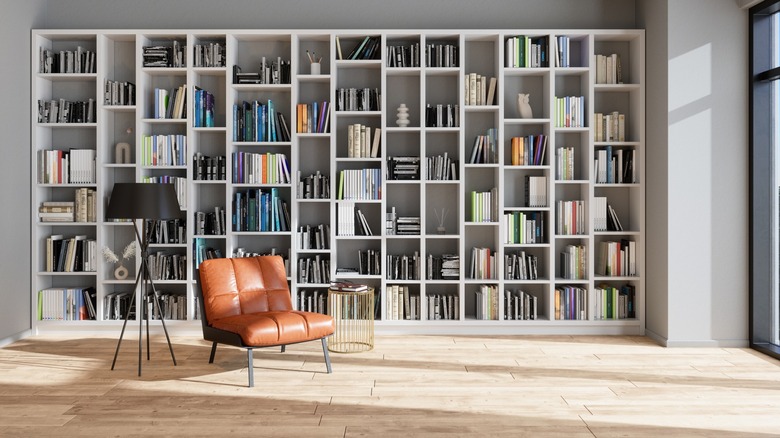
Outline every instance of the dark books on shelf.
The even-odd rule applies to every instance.
[[[226,157],[223,155],[214,157],[206,156],[200,152],[196,152],[193,157],[193,178],[196,180],[226,180]]]
[[[96,123],[96,101],[92,97],[85,101],[72,101],[61,98],[60,99],[44,100],[38,100],[38,123]]]
[[[381,54],[379,48],[381,41],[381,36],[366,36],[353,48],[346,58],[348,60],[363,60],[378,59]]]
[[[152,46],[144,46],[142,50],[143,67],[153,67],[157,68],[172,67],[186,67],[186,45],[183,45],[181,42],[174,40],[171,46],[156,45]]]
[[[449,43],[430,43],[425,45],[426,67],[459,67],[459,48],[457,45]]]
[[[275,60],[269,61],[264,55],[260,60],[259,68],[257,72],[244,72],[239,65],[233,65],[233,84],[261,84],[266,85],[291,84],[291,62],[288,60],[282,60],[280,56]]]
[[[338,88],[336,91],[336,111],[378,111],[382,108],[380,106],[381,100],[381,91],[377,88],[367,88]]]
[[[233,231],[266,232],[290,231],[290,215],[287,203],[279,195],[278,188],[273,187],[269,189],[252,189],[236,192],[233,198],[232,227]]]
[[[425,127],[457,127],[460,125],[459,106],[458,104],[426,104],[425,113]]]
[[[280,112],[276,112],[274,102],[269,99],[266,104],[258,101],[249,102],[245,101],[233,106],[233,141],[244,142],[285,142],[290,141],[290,131],[285,116]]]
[[[318,254],[311,257],[298,258],[298,282],[306,284],[324,284],[330,282],[330,261],[328,257]]]
[[[87,73],[96,73],[96,55],[94,51],[86,49],[81,46],[77,46],[75,50],[54,50],[42,47],[39,50],[39,72],[44,74],[55,73],[70,73],[74,74]]]
[[[416,156],[389,156],[387,162],[388,180],[420,180],[420,158]]]

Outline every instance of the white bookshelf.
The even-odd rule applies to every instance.
[[[645,130],[645,47],[643,30],[291,30],[189,30],[34,30],[32,34],[32,136],[31,153],[33,181],[33,320],[36,331],[117,329],[121,321],[105,321],[104,296],[131,289],[139,260],[130,260],[127,280],[114,279],[114,267],[98,254],[96,272],[45,272],[46,238],[52,234],[83,235],[118,252],[135,237],[129,223],[106,222],[104,211],[114,183],[140,181],[147,176],[174,175],[185,179],[187,224],[184,243],[152,245],[152,250],[188,257],[181,280],[159,281],[159,289],[188,298],[184,320],[173,323],[173,330],[198,329],[195,308],[197,277],[193,249],[196,238],[228,257],[239,248],[258,253],[278,252],[288,257],[290,290],[297,307],[309,291],[326,292],[327,282],[304,282],[298,277],[302,259],[330,260],[329,277],[372,285],[379,295],[377,330],[398,333],[552,334],[643,334],[645,329],[645,188],[644,184]],[[365,216],[374,236],[340,236],[338,232],[338,187],[340,170],[379,168],[381,199],[353,201]],[[290,209],[290,231],[236,232],[231,225],[234,195],[239,191],[275,189]],[[284,115],[292,133],[290,142],[234,142],[233,104],[270,98]],[[38,150],[87,148],[96,150],[96,182],[85,186],[38,183]],[[38,290],[59,287],[94,287],[97,294],[97,321],[42,321],[38,319]],[[547,39],[550,57],[553,39],[569,36],[570,63],[567,68],[550,62],[538,67],[507,67],[506,41],[517,34]],[[232,154],[238,152],[285,154],[290,166],[290,184],[233,184]],[[428,279],[424,266],[419,280],[389,280],[387,255],[416,254],[420,256],[458,254],[461,265],[458,279]],[[87,186],[97,191],[96,223],[40,223],[37,212],[41,202],[70,200],[73,189]],[[142,137],[155,134],[183,134],[187,140],[187,166],[155,167],[140,165]],[[74,51],[78,45],[96,52],[96,73],[39,73],[39,47]],[[95,123],[38,123],[38,99],[96,99]],[[636,276],[606,276],[596,270],[602,241],[635,241]],[[605,147],[633,153],[635,182],[597,183],[593,162]],[[233,65],[240,65],[244,72],[255,72],[261,57],[291,61],[291,83],[276,85],[233,84]],[[634,286],[635,317],[600,320],[595,289],[601,286]],[[382,129],[377,158],[347,158],[346,126],[357,123]],[[534,243],[508,243],[504,213],[534,214],[544,218],[544,238]],[[153,119],[154,88],[173,88],[187,84],[187,119]],[[327,133],[296,133],[296,105],[315,101],[332,103]],[[170,45],[175,39],[187,47],[187,61],[182,68],[143,67],[142,47],[152,45]],[[512,165],[510,138],[542,134],[549,138],[541,165]],[[350,87],[379,89],[379,111],[336,111],[337,89]],[[419,320],[388,320],[388,286],[402,285],[421,301]],[[583,200],[585,204],[585,232],[574,235],[556,234],[557,201]],[[571,286],[585,289],[584,319],[555,319],[556,287]],[[491,105],[466,105],[464,94],[468,72],[496,78],[496,99]],[[594,112],[625,114],[627,137],[622,141],[594,141]],[[522,290],[537,298],[537,320],[507,320],[504,290]],[[583,96],[584,127],[556,127],[555,97]],[[537,257],[537,279],[506,280],[503,256],[522,251]],[[213,211],[215,207],[225,209],[228,229],[224,235],[195,235],[193,220],[196,211]],[[191,160],[196,152],[212,157],[226,156],[226,180],[196,180]],[[195,127],[192,93],[195,85],[215,95],[215,127]],[[472,222],[469,193],[495,190],[498,217],[491,222]],[[132,81],[136,89],[136,105],[106,105],[102,100],[105,80]],[[500,258],[491,279],[471,279],[469,268],[472,247],[488,248]],[[420,179],[387,180],[387,158],[395,155],[420,157]],[[586,267],[580,279],[561,279],[560,253],[569,245],[583,245]],[[606,197],[620,218],[624,231],[594,231],[594,198]],[[619,54],[624,84],[596,84],[596,55]],[[329,199],[305,199],[297,196],[298,176],[318,173],[329,178]],[[469,164],[474,138],[496,127],[496,163]],[[457,163],[457,180],[426,180],[425,158],[446,154]],[[225,67],[194,67],[193,46],[215,42],[225,46]],[[458,127],[425,127],[426,104],[457,105]],[[394,207],[398,216],[420,217],[420,235],[387,235],[384,216]],[[456,66],[432,67],[425,64],[425,44],[449,44],[458,48]],[[367,35],[379,37],[379,57],[371,60],[338,60],[337,38],[344,56]],[[499,290],[495,320],[477,319],[476,289],[489,284]],[[386,47],[420,44],[420,66],[388,66]],[[457,296],[459,306],[452,319],[428,319],[428,297],[436,295]],[[303,248],[297,229],[322,224],[329,226],[329,248]],[[545,176],[546,206],[530,208],[524,201],[525,176]],[[337,273],[337,269],[358,266],[358,252],[370,250],[380,254],[378,274]],[[556,169],[556,149],[570,146],[575,152],[573,179],[559,180]],[[517,93],[529,93],[534,118],[520,118],[516,103]],[[132,163],[116,163],[114,149],[118,142],[130,142]],[[402,102],[409,108],[409,126],[397,127],[396,110]],[[306,50],[322,57],[320,74],[311,75]],[[443,235],[438,232],[436,213],[448,209]]]

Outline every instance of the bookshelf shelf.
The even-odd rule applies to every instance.
[[[149,176],[176,183],[187,219],[163,225],[183,243],[151,245],[152,252],[176,260],[179,280],[156,281],[188,310],[182,321],[173,321],[172,329],[192,329],[196,324],[198,262],[207,257],[278,253],[285,259],[293,302],[304,307],[307,299],[326,293],[331,280],[352,280],[375,288],[377,327],[401,332],[542,334],[577,333],[642,334],[645,326],[644,307],[645,189],[644,185],[645,119],[644,31],[638,30],[296,30],[33,30],[32,35],[32,105],[58,100],[95,101],[97,123],[39,123],[37,110],[31,116],[32,136],[33,256],[37,269],[46,268],[47,238],[81,236],[118,252],[136,237],[131,222],[106,222],[104,208],[115,183],[142,181]],[[57,331],[84,324],[90,330],[115,329],[120,321],[106,304],[134,287],[132,280],[114,280],[114,266],[96,254],[97,272],[35,272],[32,293],[34,329]],[[38,152],[77,148],[94,149],[96,184],[38,184]],[[38,291],[61,288],[95,289],[98,321],[37,321]],[[234,141],[237,135],[240,126],[255,119],[234,120],[234,104],[271,101],[290,129],[289,141]],[[96,191],[95,222],[40,222],[37,210],[44,202],[70,201],[78,187]],[[39,73],[39,50],[74,50],[78,47],[96,53],[96,73]],[[142,140],[151,135],[182,135],[186,137],[185,166],[144,166]],[[268,184],[236,183],[239,153],[267,157],[283,153],[287,168],[265,164],[267,172],[289,173],[289,182]],[[279,215],[280,231],[234,231],[234,215],[242,210],[238,200],[258,196]],[[634,242],[637,276],[608,277],[595,275],[602,245]],[[632,290],[637,317],[602,319],[596,312],[597,289],[603,284]],[[633,159],[634,182],[598,183],[593,164],[606,151]],[[371,169],[374,199],[338,200],[341,171]],[[155,89],[173,90],[183,86],[187,89],[186,118],[154,119]],[[533,67],[509,67],[508,40],[522,36],[545,50],[548,61]],[[419,320],[387,319],[391,285],[403,286],[420,301]],[[187,52],[181,67],[145,67],[144,47],[177,45]],[[626,116],[625,141],[595,141],[597,113],[610,114],[616,111]],[[366,125],[376,143],[376,156],[348,159],[348,126]],[[289,63],[289,84],[233,83],[234,76],[251,82],[262,61]],[[583,97],[582,127],[558,127],[556,97]],[[297,105],[329,102],[329,116],[323,133],[298,133],[307,123]],[[472,73],[497,80],[492,105],[477,105],[465,95]],[[556,320],[556,295],[573,292],[584,301],[584,320]],[[389,256],[410,257],[418,256],[421,280],[391,280]],[[104,99],[106,81],[134,83],[135,105],[108,105]],[[599,55],[620,57],[621,83],[597,83]],[[374,235],[339,236],[340,222],[352,206]],[[495,222],[473,222],[471,193],[490,194]],[[538,156],[518,161],[512,150],[513,140],[543,137],[545,146]],[[427,105],[453,106],[453,127],[426,127]],[[493,319],[477,319],[478,289],[492,285],[498,310]],[[521,293],[536,304],[536,318],[527,320],[509,319],[513,296]],[[492,279],[469,279],[475,249],[489,250]],[[353,90],[370,90],[368,102],[342,108],[373,108],[369,111],[336,111],[335,100]],[[212,121],[195,120],[195,86],[213,96]],[[595,204],[605,198],[625,230],[614,231],[597,221]],[[195,225],[196,212],[216,218],[224,210],[224,234],[207,234]],[[374,59],[341,60],[368,37],[379,37]],[[223,54],[219,65],[195,60],[195,45],[218,44]],[[496,153],[484,162],[471,163],[472,149],[480,135],[493,142]],[[368,275],[338,269],[356,267],[368,257],[377,273]],[[432,314],[437,305],[456,306],[452,320]],[[399,127],[398,108],[405,103],[410,124]],[[130,144],[129,159],[116,156],[117,143]],[[529,94],[531,117],[518,102],[518,94]],[[581,279],[560,278],[576,263]],[[542,207],[529,207],[531,193],[543,197]],[[397,178],[399,158],[413,162]],[[579,221],[577,228],[558,228],[562,221]],[[132,275],[141,266],[137,255],[128,268]],[[585,230],[583,234],[556,234],[557,229]],[[567,152],[565,169],[558,160],[563,147]],[[316,70],[308,53],[322,58]],[[526,143],[529,154],[536,143]]]

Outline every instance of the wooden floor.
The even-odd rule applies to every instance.
[[[780,436],[780,362],[748,349],[704,348],[663,348],[642,337],[546,337],[378,336],[374,351],[354,354],[331,353],[334,374],[326,374],[319,342],[289,346],[286,352],[267,350],[255,352],[255,388],[248,388],[245,350],[221,346],[214,364],[208,364],[210,346],[198,338],[173,338],[178,366],[173,366],[164,338],[153,338],[151,362],[144,360],[143,377],[137,377],[137,338],[124,341],[116,370],[110,371],[116,338],[72,337],[33,337],[0,348],[0,436],[185,436],[320,437],[401,436],[448,437],[467,436],[558,437],[671,436],[720,437]]]

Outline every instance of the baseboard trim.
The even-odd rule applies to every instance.
[[[20,340],[28,337],[32,335],[32,331],[28,329],[18,333],[12,335],[5,338],[0,339],[0,347],[3,347],[7,345]]]
[[[672,348],[748,348],[750,345],[747,339],[713,340],[680,340],[668,339],[651,331],[652,330],[645,330],[645,335],[652,340],[662,346]]]

